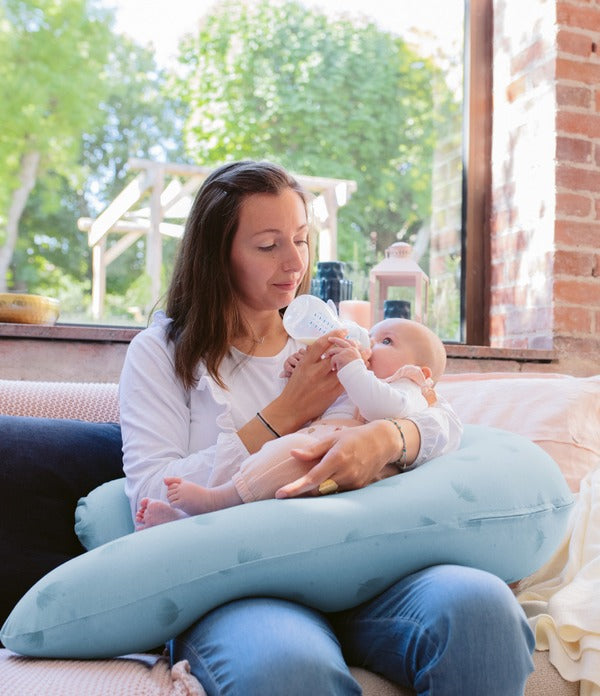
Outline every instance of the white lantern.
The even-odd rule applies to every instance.
[[[369,297],[371,305],[372,319],[373,324],[381,321],[384,317],[384,306],[387,299],[408,299],[411,305],[411,318],[422,323],[427,323],[427,316],[429,279],[412,257],[412,248],[409,244],[402,242],[396,242],[386,249],[385,258],[378,264],[371,269],[369,277]],[[393,292],[396,288],[407,288],[404,290]]]

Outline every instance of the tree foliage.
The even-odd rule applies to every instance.
[[[189,104],[190,116],[186,125],[186,147],[199,163],[210,164],[243,157],[270,158],[301,174],[357,180],[358,189],[347,206],[340,210],[341,257],[353,258],[352,246],[358,246],[358,256],[365,258],[371,232],[375,232],[379,251],[416,228],[430,213],[431,162],[434,145],[433,84],[440,81],[434,64],[416,54],[403,40],[367,21],[355,18],[332,19],[293,0],[278,4],[266,0],[250,5],[230,1],[216,4],[196,34],[182,48],[181,60],[186,70],[179,84],[180,96]]]
[[[61,162],[50,160],[38,177],[20,221],[19,234],[11,265],[12,288],[16,290],[60,295],[63,312],[83,313],[90,301],[91,273],[91,255],[86,234],[77,229],[77,218],[97,215],[122,189],[131,175],[126,166],[127,160],[132,157],[179,160],[183,158],[181,131],[182,116],[177,101],[169,96],[168,83],[171,77],[163,70],[158,68],[152,50],[136,44],[127,38],[111,34],[103,67],[98,76],[102,85],[95,91],[94,119],[80,125],[70,151],[63,152]],[[125,297],[144,265],[144,250],[142,241],[132,247],[110,266],[110,291],[114,297]]]
[[[358,187],[349,204],[339,210],[339,256],[365,269],[396,238],[408,238],[430,216],[431,164],[441,117],[457,108],[435,65],[398,37],[367,20],[348,16],[335,20],[294,0],[223,1],[216,3],[198,30],[181,45],[181,69],[175,77],[158,68],[150,50],[112,32],[112,12],[99,6],[102,0],[4,0],[0,1],[0,247],[0,290],[7,277],[13,290],[59,294],[65,308],[82,310],[89,299],[91,257],[85,234],[76,229],[79,216],[96,216],[122,189],[132,175],[125,165],[131,156],[209,164],[247,157],[272,159],[301,174],[357,180]],[[145,293],[143,238],[110,266],[108,293],[115,312],[123,314]],[[13,261],[6,275],[5,259]]]
[[[99,106],[103,117],[98,129],[83,134],[83,150],[82,161],[87,173],[84,195],[89,208],[95,215],[117,196],[136,172],[132,173],[126,165],[129,158],[146,158],[163,161],[184,161],[182,130],[185,108],[171,92],[172,77],[165,69],[159,68],[151,50],[136,44],[126,37],[119,37],[109,59],[106,77],[109,89],[107,97]],[[110,265],[110,292],[115,296],[126,294],[130,284],[134,283],[144,267],[144,241],[143,238]]]
[[[75,184],[78,171],[74,166],[79,152],[82,130],[91,127],[98,115],[97,106],[104,93],[102,75],[111,40],[110,14],[98,8],[92,0],[4,0],[0,12],[0,120],[3,124],[0,134],[0,286],[3,287],[17,237],[20,218],[30,193],[40,173],[53,169]]]
[[[13,182],[2,191],[4,196],[14,188],[22,154],[35,149],[43,155],[42,168],[65,169],[70,176],[73,156],[78,154],[81,132],[98,118],[97,107],[104,95],[103,72],[112,39],[110,13],[98,7],[91,0],[4,0],[0,12],[0,119],[4,125],[0,132],[0,157],[4,182]]]

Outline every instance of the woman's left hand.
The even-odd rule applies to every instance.
[[[280,488],[276,493],[277,498],[293,497],[310,492],[317,492],[320,485],[330,479],[336,483],[340,491],[360,488],[379,478],[381,470],[400,453],[396,427],[387,421],[375,421],[361,426],[344,428],[312,446],[304,449],[292,450],[291,455],[303,462],[315,462],[308,473],[296,480]],[[420,437],[417,427],[410,421],[402,421],[407,445],[413,461],[419,451]]]

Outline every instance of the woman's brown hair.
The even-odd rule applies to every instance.
[[[166,313],[172,320],[168,328],[168,337],[175,345],[175,371],[187,390],[196,384],[196,369],[199,362],[204,361],[208,372],[220,385],[224,386],[219,374],[219,367],[234,338],[247,332],[238,310],[230,264],[232,243],[238,226],[241,205],[246,197],[260,193],[277,194],[288,188],[296,191],[307,208],[307,194],[296,180],[280,166],[268,162],[240,161],[221,166],[209,175],[198,192],[187,220],[167,296]],[[308,292],[309,268],[298,290],[298,294]]]

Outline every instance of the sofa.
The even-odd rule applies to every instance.
[[[1,623],[21,594],[52,568],[85,551],[74,532],[73,515],[78,500],[102,483],[120,477],[120,439],[117,384],[30,382],[0,380],[0,513],[2,534],[0,546],[3,591],[0,606]],[[580,378],[544,373],[516,374],[495,373],[446,375],[437,389],[453,404],[464,422],[495,426],[527,436],[548,452],[557,462],[571,490],[577,494],[580,479],[600,464],[600,377]],[[37,694],[118,694],[197,695],[205,693],[184,662],[170,667],[166,656],[158,646],[156,651],[103,660],[38,659],[17,655],[4,648],[0,649],[0,693],[27,696]],[[550,662],[546,651],[534,652],[535,669],[526,685],[525,696],[573,696],[579,693],[579,682],[564,680]],[[49,432],[44,462],[28,457],[27,441],[17,446],[11,436],[11,424],[17,424],[20,433],[31,418],[46,419],[34,432]],[[398,687],[359,667],[350,667],[368,696],[409,696],[415,692]],[[90,435],[85,453],[70,453],[64,445],[73,426]]]

